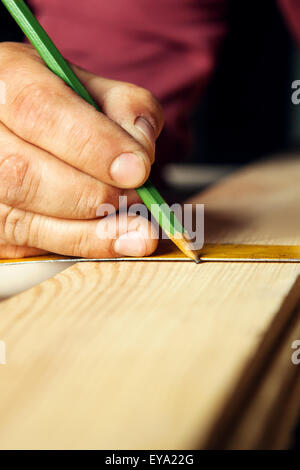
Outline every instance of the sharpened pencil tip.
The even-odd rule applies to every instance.
[[[201,260],[197,254],[195,253],[193,253],[193,256],[190,256],[196,264],[200,264]]]
[[[193,247],[189,240],[187,240],[184,234],[180,233],[176,233],[175,237],[168,233],[168,235],[170,238],[183,253],[197,264],[199,264],[201,261],[196,251]]]

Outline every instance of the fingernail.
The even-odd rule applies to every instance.
[[[122,154],[114,160],[111,166],[110,171],[111,176],[114,181],[122,186],[132,187],[136,187],[142,184],[146,176],[146,168],[144,163],[143,158],[131,153]]]
[[[153,146],[154,146],[155,142],[155,132],[153,127],[147,119],[143,117],[138,117],[135,122],[135,126],[145,135]]]
[[[114,251],[120,255],[131,256],[144,256],[146,252],[146,244],[145,240],[140,233],[136,231],[132,231],[122,235],[115,241],[114,246]]]

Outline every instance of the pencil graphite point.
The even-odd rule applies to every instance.
[[[189,258],[193,260],[198,265],[201,261],[196,250],[194,250],[191,244],[186,237],[184,233],[182,233],[176,232],[173,236],[171,233],[167,233],[167,234],[172,241],[179,249],[181,251]]]

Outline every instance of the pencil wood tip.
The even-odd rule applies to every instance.
[[[189,258],[193,260],[198,265],[201,261],[196,250],[194,250],[190,242],[185,238],[184,234],[180,233],[176,233],[174,237],[172,235],[168,233],[168,235],[170,238],[179,249]]]

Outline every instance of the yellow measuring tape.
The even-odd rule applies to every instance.
[[[206,244],[198,253],[202,262],[211,261],[244,262],[256,261],[254,262],[300,262],[300,246],[286,245],[228,244]],[[108,262],[125,261],[193,261],[187,257],[172,244],[167,241],[163,241],[155,253],[148,257],[127,257],[110,259],[96,258],[87,259],[83,258],[77,258],[52,254],[43,256],[31,257],[19,259],[0,259],[1,265],[40,262],[71,262],[104,261]]]

